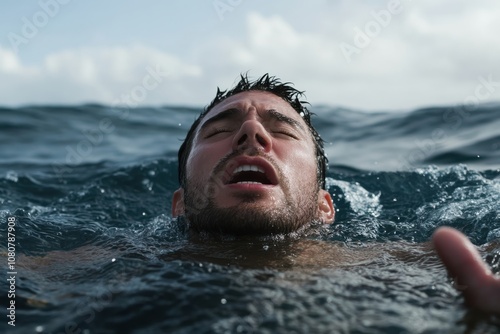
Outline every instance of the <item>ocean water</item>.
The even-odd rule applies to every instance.
[[[255,239],[190,239],[183,225],[170,218],[171,193],[178,187],[176,153],[182,139],[200,109],[183,107],[120,109],[97,105],[0,108],[0,245],[3,277],[7,276],[7,239],[8,217],[15,217],[16,258],[15,327],[7,325],[6,308],[9,302],[5,297],[10,286],[4,278],[0,282],[2,315],[0,333],[500,333],[500,319],[466,309],[462,298],[427,242],[438,225],[454,226],[468,235],[496,273],[500,269],[500,103],[475,106],[450,106],[395,113],[385,112],[368,113],[326,106],[312,106],[317,127],[324,140],[330,161],[327,183],[337,209],[336,223],[305,235]]]

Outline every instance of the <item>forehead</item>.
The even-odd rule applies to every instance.
[[[248,91],[239,93],[227,98],[213,107],[203,119],[206,120],[213,116],[214,116],[223,111],[231,109],[236,109],[244,112],[254,108],[259,112],[261,110],[267,110],[274,109],[280,113],[296,120],[305,127],[306,123],[293,107],[287,102],[280,97],[269,92],[261,91]]]

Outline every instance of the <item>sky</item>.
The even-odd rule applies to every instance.
[[[174,105],[204,107],[214,96],[217,88],[226,89],[233,85],[242,72],[254,78],[266,73],[294,83],[296,88],[304,92],[311,105],[329,105],[368,111],[400,111],[424,107],[500,101],[500,0],[421,0],[357,1],[315,0],[309,1],[287,0],[193,0],[189,1],[131,0],[24,0],[4,0],[0,4],[0,105],[15,106],[34,104],[68,104],[97,103],[110,105],[147,106]]]

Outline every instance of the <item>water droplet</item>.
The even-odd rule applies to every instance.
[[[221,299],[221,304],[226,304],[227,302],[228,301],[224,298]]]
[[[146,213],[144,212],[141,213],[143,214],[141,215],[146,216]]]
[[[142,184],[146,187],[148,191],[151,191],[153,187],[153,183],[148,179],[144,179],[142,182]]]
[[[269,248],[269,246],[268,245],[264,245],[263,248],[266,252]]]
[[[44,327],[42,326],[36,326],[35,329],[36,332],[39,333],[43,332],[44,331]]]
[[[477,158],[480,158],[480,155],[477,155]]]
[[[300,112],[300,116],[303,117],[305,116],[304,112]]]
[[[397,198],[393,198],[393,202],[397,202]]]
[[[100,191],[101,193],[105,193],[105,190],[101,188]]]
[[[112,257],[111,262],[115,262],[116,260],[117,259],[113,258]]]
[[[179,123],[178,126],[181,126],[183,124]]]

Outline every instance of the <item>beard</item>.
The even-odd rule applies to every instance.
[[[217,208],[211,200],[206,207],[195,213],[186,212],[186,217],[190,229],[196,232],[204,232],[220,234],[239,235],[263,235],[286,234],[297,231],[302,227],[306,226],[313,222],[315,210],[305,210],[301,207],[294,208],[287,206],[279,208],[263,208],[254,207],[242,204],[237,206],[226,208]]]
[[[223,173],[227,164],[236,156],[244,154],[240,151],[234,152],[220,160],[214,169],[213,176],[205,186],[195,182],[188,182],[185,191],[185,219],[187,220],[189,229],[198,232],[207,232],[213,234],[246,235],[262,235],[285,234],[297,231],[303,227],[307,226],[316,221],[317,207],[317,194],[318,188],[305,183],[294,192],[291,191],[290,182],[284,175],[279,167],[273,159],[257,150],[250,150],[243,153],[251,156],[262,156],[273,165],[278,174],[284,195],[282,199],[264,203],[258,194],[238,194],[239,202],[236,206],[221,208],[216,205],[214,197],[220,187],[221,178],[216,176]]]

